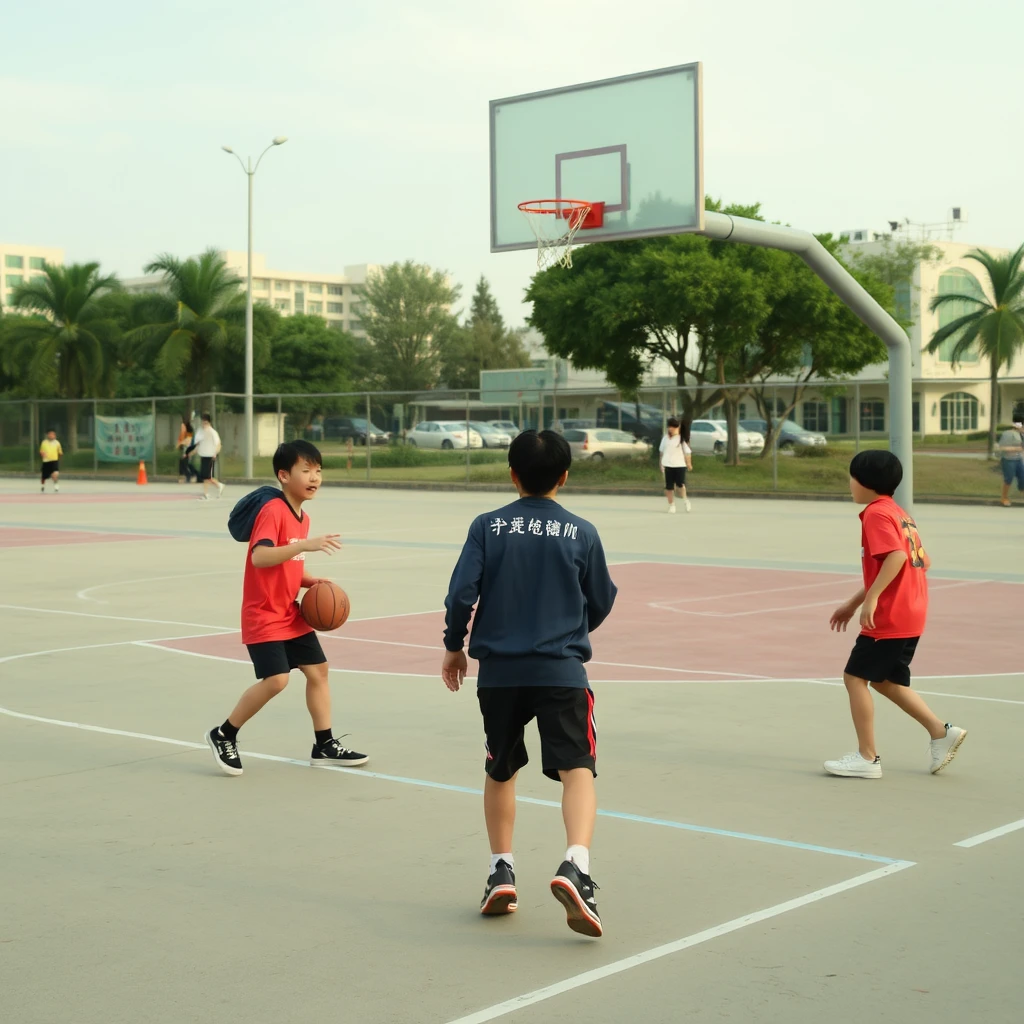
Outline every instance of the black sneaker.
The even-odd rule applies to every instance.
[[[552,893],[565,909],[567,914],[567,924],[573,931],[592,937],[601,937],[603,933],[601,921],[598,913],[594,891],[597,887],[589,875],[583,874],[571,861],[564,861],[560,866],[557,873],[550,886]]]
[[[517,895],[514,870],[503,860],[499,860],[494,871],[489,875],[481,905],[481,914],[491,916],[512,913],[517,910]]]
[[[367,755],[345,748],[337,738],[333,738],[322,745],[314,744],[310,758],[310,765],[316,767],[354,767],[364,765],[370,759]]]
[[[243,774],[243,770],[236,744],[223,736],[219,727],[210,730],[206,735],[205,738],[212,751],[216,763],[219,769],[227,775],[236,776]]]

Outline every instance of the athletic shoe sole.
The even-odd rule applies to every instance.
[[[515,912],[517,908],[517,892],[514,886],[508,885],[500,885],[493,889],[481,907],[481,914],[487,916],[497,916]]]
[[[224,763],[220,757],[215,743],[212,738],[212,733],[208,732],[204,737],[213,754],[214,760],[218,768],[225,774],[231,776],[239,776],[243,774],[243,768],[235,768]]]
[[[882,777],[881,769],[876,773],[866,773],[859,771],[839,769],[831,769],[823,766],[826,773],[836,777],[858,778],[865,779],[878,779]]]
[[[569,928],[575,932],[591,937],[601,937],[603,933],[600,919],[595,917],[584,902],[573,884],[568,879],[558,876],[551,881],[552,894],[565,909]]]
[[[941,763],[930,770],[932,774],[938,773],[952,761],[967,735],[967,730],[963,730],[954,744],[950,747]]]
[[[366,764],[369,760],[369,756],[365,756],[360,759],[342,760],[327,758],[311,758],[309,763],[311,767],[357,767]]]

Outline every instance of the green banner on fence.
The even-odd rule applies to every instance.
[[[153,458],[155,423],[152,414],[143,416],[126,418],[96,417],[96,443],[99,462],[133,462],[141,460],[149,461]]]

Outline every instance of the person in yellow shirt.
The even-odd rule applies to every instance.
[[[47,480],[52,479],[55,492],[59,492],[59,460],[63,453],[62,447],[56,436],[56,432],[52,429],[47,432],[46,438],[41,442],[39,452],[42,463],[41,480],[41,491],[45,494]]]

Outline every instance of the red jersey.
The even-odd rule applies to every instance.
[[[893,551],[906,551],[907,560],[896,577],[880,595],[874,616],[875,628],[862,630],[862,634],[878,639],[918,637],[923,633],[927,614],[928,598],[923,547],[914,521],[890,496],[883,496],[870,503],[860,514],[862,525],[862,570],[865,590],[869,590],[878,575],[885,557]]]
[[[305,514],[296,514],[283,496],[267,502],[257,516],[250,539],[244,573],[241,627],[243,644],[251,644],[292,639],[313,631],[302,617],[297,599],[305,571],[305,554],[301,553],[279,565],[267,568],[256,568],[252,563],[252,550],[259,545],[278,547],[309,538],[309,517]]]

